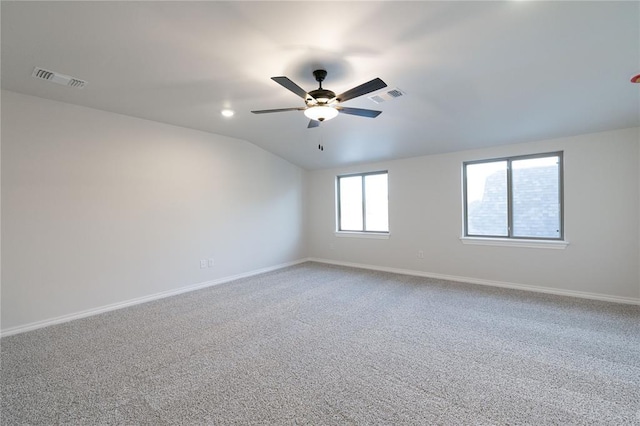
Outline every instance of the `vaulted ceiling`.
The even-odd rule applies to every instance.
[[[536,1],[470,2],[187,2],[1,2],[2,89],[243,139],[305,168],[314,169],[568,136],[640,125],[640,85],[628,82],[633,75],[640,73],[640,2],[540,2]],[[321,68],[329,71],[323,86],[338,93],[377,77],[405,95],[377,104],[366,95],[349,101],[344,106],[381,110],[382,114],[374,119],[342,114],[316,128],[307,129],[308,120],[301,111],[256,115],[251,110],[305,106],[303,100],[270,79],[274,76],[286,76],[308,91],[318,88],[311,71]],[[36,66],[88,81],[86,87],[78,90],[31,77]],[[235,110],[235,116],[226,119],[219,112],[226,107]]]

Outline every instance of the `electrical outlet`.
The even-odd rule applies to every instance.
[[[201,259],[200,262],[200,268],[206,268],[207,266],[207,260],[205,259]]]
[[[424,259],[424,251],[422,250],[418,250],[417,255],[418,258],[420,259]]]
[[[214,265],[214,260],[213,258],[209,258],[208,261],[208,267],[213,267]]]

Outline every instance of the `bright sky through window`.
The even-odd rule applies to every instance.
[[[338,231],[367,232],[381,232],[385,233],[389,231],[388,214],[388,172],[375,172],[346,176],[338,176]]]

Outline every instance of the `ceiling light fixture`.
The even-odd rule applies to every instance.
[[[229,109],[225,109],[221,111],[221,114],[225,117],[232,117],[234,115],[234,111]]]
[[[304,111],[305,116],[310,119],[315,120],[321,122],[332,119],[338,115],[338,110],[333,107],[324,105],[316,105],[308,108]]]

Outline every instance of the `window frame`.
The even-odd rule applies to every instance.
[[[463,186],[463,238],[469,238],[487,240],[494,240],[511,241],[524,240],[544,242],[552,242],[565,241],[564,224],[564,155],[563,151],[551,152],[477,160],[463,162],[462,172]],[[559,236],[557,237],[513,236],[513,199],[512,162],[515,161],[549,157],[558,156],[558,191],[559,213]],[[467,185],[467,166],[475,164],[491,163],[494,162],[506,162],[507,186],[507,225],[508,235],[485,235],[469,234],[468,229],[468,208]]]
[[[350,235],[365,234],[373,237],[376,236],[388,236],[390,232],[389,220],[387,223],[387,231],[370,231],[366,230],[366,190],[365,177],[373,175],[387,175],[387,219],[388,217],[388,204],[389,192],[388,190],[389,174],[388,170],[381,170],[377,171],[336,175],[336,234]],[[362,179],[362,212],[363,216],[362,225],[363,230],[350,230],[342,229],[340,186],[340,179],[345,178],[354,177],[359,175]]]

